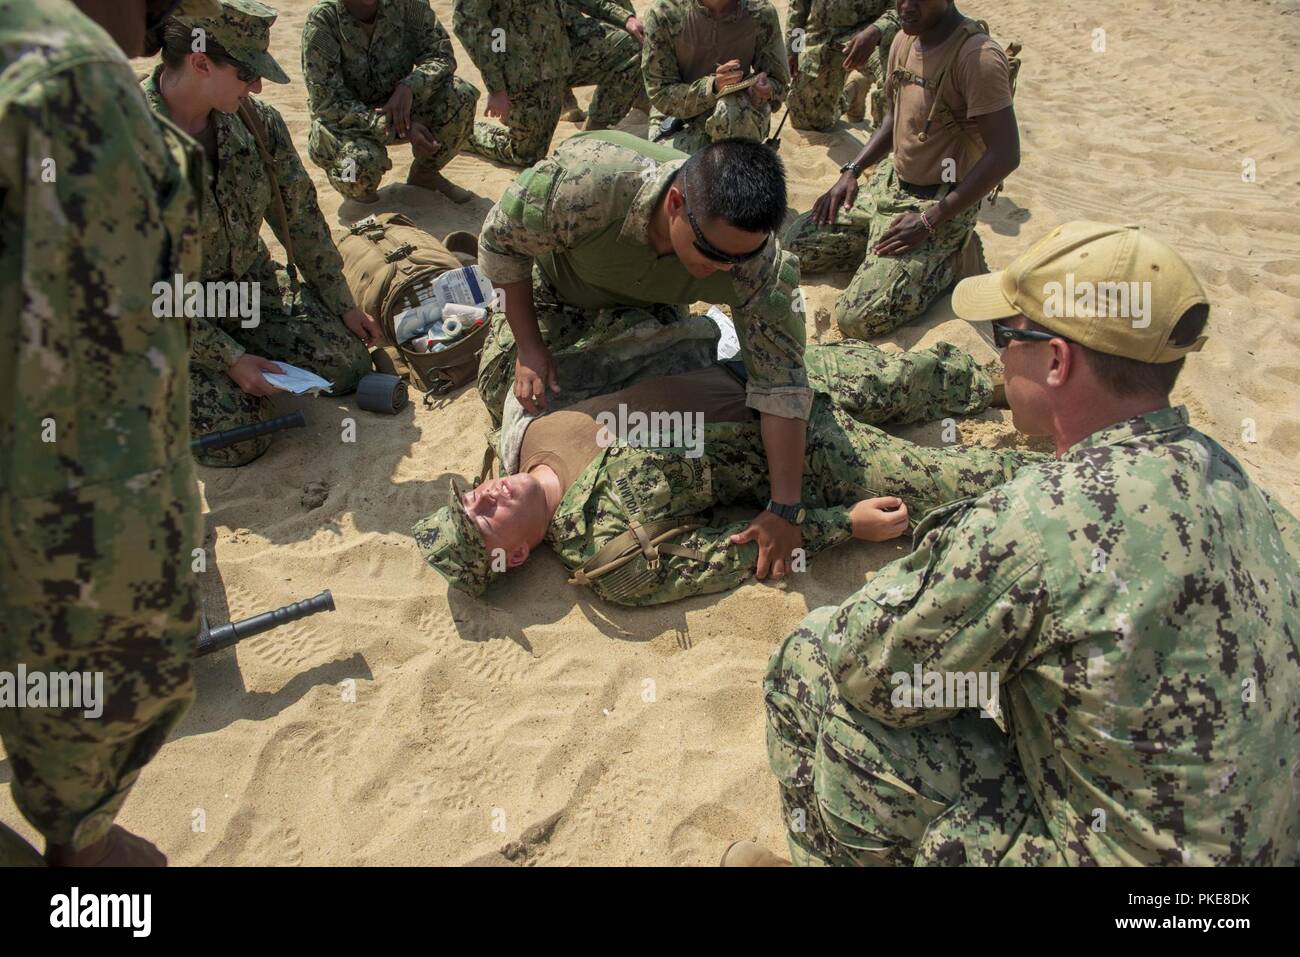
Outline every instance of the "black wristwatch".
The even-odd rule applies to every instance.
[[[779,517],[797,526],[803,525],[806,515],[806,509],[799,503],[788,505],[769,500],[765,508]]]
[[[840,173],[852,172],[855,177],[859,177],[862,173],[863,167],[858,165],[853,160],[840,166]]]

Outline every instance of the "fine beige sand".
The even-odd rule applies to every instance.
[[[305,408],[310,427],[279,437],[266,457],[239,471],[201,470],[212,566],[203,579],[204,601],[215,623],[332,590],[339,610],[258,637],[196,664],[197,702],[138,784],[120,819],[126,827],[152,837],[178,864],[712,864],[734,838],[784,848],[775,787],[766,766],[761,680],[769,654],[809,609],[844,598],[907,544],[849,545],[814,560],[810,573],[780,587],[752,583],[727,595],[639,611],[607,606],[566,581],[564,567],[545,549],[480,601],[451,597],[443,580],[421,561],[407,533],[411,523],[445,502],[449,475],[472,476],[480,461],[488,419],[472,389],[438,409],[409,408],[393,419],[357,411],[351,400],[283,400],[279,409]],[[1213,3],[1196,0],[970,3],[965,13],[991,18],[995,37],[1025,44],[1018,96],[1024,162],[978,227],[994,269],[1058,223],[1079,218],[1142,223],[1170,240],[1199,269],[1213,303],[1210,344],[1190,361],[1175,398],[1293,511],[1300,505],[1295,463],[1300,447],[1300,349],[1292,339],[1300,290],[1300,236],[1296,48],[1300,41],[1297,0]],[[404,184],[410,153],[401,148],[378,210],[403,210],[435,234],[478,227],[515,172],[462,155],[445,172],[479,197],[464,208]],[[792,213],[808,208],[866,136],[860,125],[820,137],[786,128],[780,150],[790,172]],[[280,0],[272,50],[294,80],[262,94],[284,114],[305,161],[308,118],[300,65],[300,31],[313,0]],[[926,321],[889,337],[901,349],[951,340],[989,359],[993,350],[941,303]],[[1020,444],[1006,413],[991,412],[960,426],[968,441]],[[310,164],[330,223],[344,224],[370,211],[344,204]],[[811,307],[829,307],[848,276],[805,277]],[[35,838],[0,787],[0,817]],[[459,73],[477,83],[478,74],[458,43]],[[357,442],[340,442],[343,418],[356,418]],[[937,444],[939,429],[913,429],[908,436]],[[450,0],[435,0],[437,15],[450,28]],[[644,133],[645,114],[633,113],[623,127]],[[1106,32],[1106,52],[1092,50],[1096,28]],[[1255,164],[1255,182],[1242,181],[1246,161]],[[13,776],[0,762],[0,785]],[[562,122],[557,139],[577,130]]]

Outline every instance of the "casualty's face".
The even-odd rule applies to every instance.
[[[505,476],[487,481],[464,493],[461,500],[468,514],[478,529],[489,551],[501,547],[508,555],[522,546],[531,545],[531,534],[539,524],[544,525],[547,511],[545,495],[541,485],[531,474],[524,473]]]
[[[898,0],[897,9],[901,29],[907,34],[915,36],[935,26],[947,13],[953,0]]]

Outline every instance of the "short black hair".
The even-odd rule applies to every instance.
[[[711,143],[690,157],[683,166],[679,175],[690,202],[692,214],[699,220],[706,217],[721,219],[738,229],[758,233],[773,233],[780,227],[786,215],[787,195],[785,169],[776,151],[760,142],[731,138]]]
[[[1150,397],[1168,400],[1186,361],[1185,357],[1163,363],[1149,363],[1101,352],[1094,349],[1076,344],[1084,354],[1085,360],[1103,387],[1117,397],[1128,398]],[[1191,345],[1203,332],[1208,323],[1209,307],[1206,303],[1198,303],[1189,308],[1179,319],[1169,337],[1169,343],[1176,346]],[[1038,324],[1030,323],[1031,327],[1042,329]]]

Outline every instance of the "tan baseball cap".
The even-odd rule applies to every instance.
[[[1187,346],[1170,345],[1169,338],[1179,319],[1196,304],[1208,305],[1207,294],[1185,260],[1167,244],[1139,226],[1077,221],[1059,226],[1000,271],[964,279],[953,289],[952,306],[957,315],[972,322],[991,321],[1022,315],[1056,334],[1099,352],[1155,364],[1174,361],[1201,349],[1208,338],[1203,335]]]

